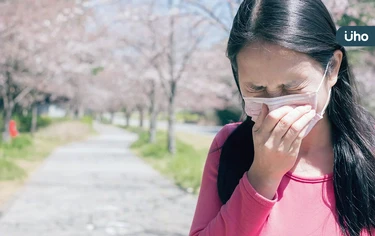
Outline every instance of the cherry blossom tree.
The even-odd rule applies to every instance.
[[[22,103],[25,98],[33,97],[38,101],[36,94],[40,94],[41,85],[55,82],[56,76],[59,72],[59,62],[57,58],[58,46],[61,41],[67,42],[71,28],[79,26],[83,12],[77,5],[75,1],[54,0],[53,2],[45,0],[36,2],[31,0],[22,1],[17,0],[13,1],[4,1],[0,3],[0,38],[2,42],[0,49],[2,56],[0,60],[0,88],[4,111],[4,124],[3,141],[9,141],[9,123],[15,106]]]
[[[171,0],[168,0],[168,15],[160,19],[156,24],[159,24],[159,31],[157,32],[159,41],[157,45],[160,48],[165,50],[156,50],[162,52],[155,60],[153,65],[157,71],[167,98],[168,104],[168,149],[170,153],[174,154],[176,150],[175,137],[175,120],[176,98],[178,92],[178,88],[186,73],[187,66],[191,61],[192,56],[196,53],[201,43],[204,39],[207,28],[206,21],[201,17],[192,15],[188,13],[184,14],[183,8],[175,3]],[[168,26],[166,30],[160,27],[160,24]]]

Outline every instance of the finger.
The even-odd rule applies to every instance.
[[[268,114],[263,121],[263,125],[262,126],[263,132],[271,134],[272,130],[274,129],[276,125],[280,120],[282,118],[287,114],[294,109],[293,107],[289,106],[286,105],[276,109],[268,113]]]
[[[265,106],[264,102],[262,105],[261,112],[256,120],[255,125],[254,123],[253,130],[254,132],[258,132],[262,124],[264,119],[268,113],[268,108],[266,104]]]
[[[301,130],[299,128],[303,129],[302,128],[304,127],[299,127],[293,124],[305,114],[308,113],[311,109],[311,105],[307,105],[305,106],[299,106],[294,109],[284,116],[276,125],[272,132],[273,136],[278,140],[282,141],[284,139],[292,138],[292,140],[288,143],[290,144],[295,138]]]
[[[311,120],[315,117],[316,112],[315,110],[311,110],[310,112],[304,115],[297,121],[292,125],[298,127],[294,129],[301,129],[299,130],[301,131],[296,134],[290,135],[292,136],[284,141],[288,140],[293,142],[290,143],[290,149],[296,150],[301,144],[303,138]]]
[[[302,140],[303,139],[299,140],[295,139],[290,145],[289,152],[292,156],[298,156],[298,155],[300,148]],[[307,131],[308,125],[307,125],[302,129],[301,133],[303,133],[303,134]]]

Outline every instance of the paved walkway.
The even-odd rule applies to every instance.
[[[178,188],[169,180],[163,177],[144,162],[130,153],[128,146],[137,137],[118,128],[102,125],[94,124],[101,136],[94,137],[84,142],[74,143],[57,149],[31,177],[26,185],[4,211],[0,219],[0,236],[95,236],[118,235],[145,236],[187,236],[195,208],[196,197],[186,193]]]

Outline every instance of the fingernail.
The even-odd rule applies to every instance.
[[[312,106],[310,105],[306,105],[305,108],[307,111],[311,110]]]

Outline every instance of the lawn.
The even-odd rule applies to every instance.
[[[33,136],[29,134],[21,134],[16,138],[12,139],[11,143],[7,144],[0,144],[0,206],[10,199],[14,194],[23,184],[27,180],[28,176],[40,166],[45,158],[57,147],[70,142],[83,140],[89,136],[95,134],[95,132],[92,127],[92,123],[87,119],[80,121],[66,121],[54,122],[50,125],[40,130]]]
[[[148,132],[143,129],[135,127],[128,127],[127,130],[131,132],[137,133],[139,137],[137,141],[132,144],[131,148],[135,154],[142,158],[162,174],[173,180],[179,186],[195,194],[199,192],[204,164],[207,156],[208,150],[212,142],[213,136],[209,136],[179,132],[177,133],[176,148],[176,154],[173,156],[167,152],[167,135],[165,131],[158,131],[156,137],[156,142],[152,144],[148,144]]]

